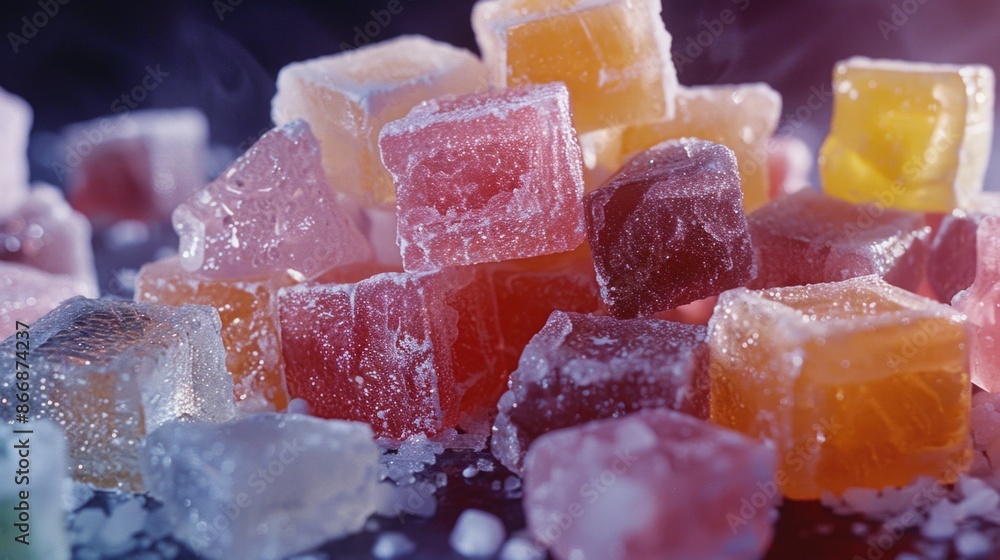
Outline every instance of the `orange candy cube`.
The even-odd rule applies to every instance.
[[[472,17],[474,30],[493,85],[501,88],[556,82],[564,82],[570,91],[576,129],[580,133],[614,126],[662,119],[671,115],[677,79],[670,51],[671,39],[661,19],[660,0],[483,0],[475,5]]]
[[[965,328],[960,314],[949,307],[889,285],[875,275],[838,282],[755,291],[739,288],[722,293],[708,329],[711,358],[711,419],[717,423],[774,443],[780,460],[774,479],[790,499],[818,499],[824,491],[839,493],[850,487],[878,488],[907,485],[917,476],[928,475],[950,483],[971,461],[969,433],[971,388],[969,379]]]
[[[217,310],[222,321],[221,335],[226,353],[226,367],[233,376],[235,396],[238,408],[244,411],[285,410],[288,401],[278,327],[277,312],[273,298],[278,288],[295,283],[289,278],[246,280],[223,280],[209,279],[184,270],[177,258],[173,257],[143,265],[136,280],[135,301],[173,305],[196,304],[213,306]]]

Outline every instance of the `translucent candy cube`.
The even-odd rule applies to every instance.
[[[225,424],[169,422],[148,436],[141,453],[142,473],[151,494],[162,502],[173,534],[201,557],[217,560],[236,558],[285,558],[361,530],[375,509],[379,451],[373,440],[370,427],[361,423],[319,419],[300,415],[268,413]]]
[[[272,118],[279,126],[299,118],[307,121],[321,143],[323,164],[330,184],[334,189],[351,194],[363,203],[391,207],[396,199],[392,179],[379,158],[378,135],[385,123],[404,117],[412,107],[423,101],[446,94],[470,93],[486,86],[486,70],[473,53],[422,36],[406,35],[343,53],[288,65],[279,72],[277,84],[278,91],[272,102]]]
[[[30,324],[54,309],[62,302],[75,296],[94,296],[92,285],[72,277],[48,273],[25,265],[0,261],[0,340],[5,339],[16,331],[16,320]]]
[[[618,135],[617,140],[600,143],[601,152],[593,154],[591,161],[601,164],[612,171],[619,169],[634,155],[666,140],[693,137],[722,144],[734,151],[740,174],[744,208],[749,213],[764,204],[769,198],[768,146],[779,120],[781,111],[781,95],[765,83],[748,84],[703,86],[679,89],[676,100],[676,116],[671,119],[625,126],[609,133]]]
[[[442,98],[417,106],[406,117],[384,126],[380,139],[383,161],[393,176],[397,187],[398,235],[405,271],[424,272],[446,267],[530,257],[575,249],[584,240],[582,208],[583,189],[581,153],[571,124],[568,92],[562,84],[549,85]]]
[[[97,277],[91,240],[92,231],[90,223],[85,217],[71,208],[57,188],[43,184],[35,184],[23,204],[4,220],[0,220],[0,260],[27,265],[49,273],[73,279],[86,288],[79,294],[95,298],[98,294]]]
[[[532,445],[525,460],[524,507],[529,531],[559,559],[592,558],[615,560],[661,560],[667,558],[702,558],[755,559],[763,556],[773,537],[772,516],[781,494],[773,480],[776,457],[772,449],[741,434],[671,410],[650,409],[616,418],[596,421],[544,434]]]
[[[908,485],[916,476],[928,475],[951,483],[972,458],[969,440],[970,390],[965,330],[960,312],[888,284],[875,275],[838,282],[753,291],[741,288],[722,293],[708,330],[711,359],[711,419],[719,424],[773,442],[782,461],[775,477],[787,498],[816,500],[826,490],[837,494],[850,487],[877,488]]]
[[[820,151],[819,165],[823,191],[852,202],[879,202],[884,206],[924,212],[948,212],[969,202],[972,196],[981,191],[992,138],[994,94],[994,73],[989,67],[978,65],[960,66],[871,59],[856,57],[837,63],[834,72],[834,107],[831,131]]]
[[[71,556],[63,509],[63,491],[67,483],[67,464],[66,441],[60,429],[50,421],[33,421],[28,423],[5,426],[0,434],[0,468],[9,475],[0,478],[0,558],[26,560],[69,560]],[[28,460],[28,468],[23,463],[25,456]]]
[[[204,186],[207,181],[208,119],[200,110],[189,108],[159,110],[138,110],[103,117],[68,127],[63,138],[67,153],[64,164],[55,164],[56,175],[68,175],[69,198],[74,207],[89,217],[97,225],[107,225],[117,220],[167,221],[175,208]]]
[[[991,392],[1000,392],[1000,362],[998,358],[1000,335],[1000,267],[1000,216],[987,216],[982,219],[975,233],[976,241],[975,245],[977,258],[974,280],[971,286],[955,295],[952,303],[957,310],[966,314],[972,330],[971,345],[971,368],[972,382]]]
[[[585,202],[588,240],[592,251],[602,296],[613,316],[620,318],[646,316],[714,295],[749,282],[757,271],[743,207],[736,159],[732,151],[724,146],[696,139],[668,140],[638,155],[601,188],[587,195]]]
[[[764,288],[833,282],[855,277],[876,274],[892,284],[915,292],[922,281],[927,254],[927,243],[931,233],[921,214],[883,208],[872,204],[856,205],[807,189],[774,200],[750,215],[748,222],[753,241],[758,269],[757,277],[748,286],[752,288]]]
[[[144,435],[169,420],[227,421],[235,415],[232,378],[225,368],[225,355],[219,332],[221,325],[217,311],[207,306],[177,307],[76,297],[67,301],[30,326],[30,417],[51,420],[60,425],[66,434],[73,477],[98,487],[143,491],[137,461],[137,449]],[[15,379],[16,336],[0,342],[0,399],[4,404],[0,419],[14,421]]]
[[[670,53],[671,37],[663,25],[660,0],[482,0],[473,7],[472,23],[492,84],[499,88],[558,82],[567,83],[573,100],[574,125],[581,132],[633,123],[652,121],[672,116],[673,100],[677,86],[676,73]]]
[[[214,278],[242,279],[292,271],[308,280],[333,267],[368,260],[372,254],[369,244],[341,209],[327,183],[321,166],[319,144],[306,123],[298,120],[272,130],[265,135],[215,180],[174,211],[173,224],[180,237],[180,255],[183,268]]]
[[[34,114],[29,104],[21,98],[0,88],[0,159],[3,163],[0,167],[0,220],[13,212],[21,205],[28,192],[29,174],[27,152],[30,131]]]
[[[933,237],[928,258],[926,274],[929,285],[939,300],[944,303],[951,303],[957,294],[971,286],[976,276],[977,260],[977,231],[983,219],[988,216],[1000,216],[1000,192],[984,192],[976,196],[967,210],[955,210],[951,214],[944,216]]]
[[[708,417],[708,351],[704,325],[688,325],[655,319],[618,320],[613,318],[555,311],[541,330],[524,349],[518,369],[510,375],[510,388],[500,399],[498,416],[493,429],[492,452],[503,464],[516,473],[521,472],[523,458],[532,442],[545,433],[596,419],[616,417],[645,408],[670,408],[704,418]]]
[[[184,270],[176,256],[144,265],[140,270],[135,283],[135,301],[179,306],[187,304],[207,305],[217,309],[222,323],[221,334],[226,353],[226,368],[233,376],[237,406],[243,411],[284,410],[288,400],[284,377],[284,367],[278,330],[277,289],[295,283],[290,277],[280,275],[271,278],[252,280],[218,280],[204,277]]]
[[[450,269],[436,273],[383,273],[353,284],[333,284],[287,288],[279,293],[281,337],[290,397],[305,399],[316,416],[370,422],[377,436],[399,441],[422,432],[430,437],[490,413],[503,390],[506,378],[497,373],[500,363],[500,334],[490,287],[478,281],[470,269]]]

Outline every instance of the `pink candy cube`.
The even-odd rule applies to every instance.
[[[601,420],[548,433],[534,442],[525,458],[524,507],[530,532],[558,559],[644,560],[723,558],[732,560],[761,558],[773,537],[771,514],[781,496],[772,474],[777,459],[772,449],[742,434],[666,409],[645,410],[619,418]]]
[[[48,273],[64,276],[79,282],[80,290],[72,295],[98,296],[97,278],[91,241],[91,226],[85,217],[71,208],[57,188],[43,184],[36,184],[31,190],[23,204],[11,215],[0,221],[0,260],[27,265]]]
[[[313,278],[336,266],[367,260],[372,254],[369,244],[341,209],[327,183],[320,159],[319,144],[304,121],[293,121],[266,134],[215,180],[173,211],[173,224],[179,235],[181,263],[187,271],[197,271],[210,278],[251,278],[289,271],[307,278]]]
[[[27,148],[32,119],[32,109],[23,99],[0,88],[0,163],[0,215],[0,219],[10,214],[22,203],[27,194],[28,180],[29,175],[28,171]]]
[[[971,381],[990,392],[1000,392],[1000,216],[989,216],[983,218],[976,233],[976,243],[977,259],[975,280],[969,288],[958,293],[952,302],[956,309],[967,315],[973,334],[970,338]]]
[[[560,83],[439,99],[416,106],[406,117],[385,125],[380,136],[381,159],[393,176],[397,188],[398,238],[406,271],[430,271],[449,266],[501,261],[567,251],[576,248],[584,240],[582,158],[572,124],[567,88]]]

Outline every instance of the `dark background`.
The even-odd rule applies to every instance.
[[[143,108],[198,106],[209,116],[213,143],[245,147],[270,125],[269,108],[278,69],[290,62],[341,51],[344,44],[353,47],[358,29],[376,30],[375,41],[417,32],[477,51],[469,20],[473,0],[398,0],[403,10],[383,26],[371,12],[385,10],[391,0],[359,0],[332,2],[237,0],[119,1],[45,0],[60,8],[34,35],[14,53],[7,33],[22,33],[23,16],[31,20],[42,8],[38,1],[5,0],[0,8],[0,86],[28,99],[36,111],[32,146],[33,178],[57,182],[51,166],[54,135],[66,124],[110,114],[111,103],[142,81],[147,65],[159,66],[170,75],[139,106]],[[680,71],[681,82],[688,85],[766,81],[784,95],[785,130],[795,132],[816,148],[828,129],[830,104],[828,100],[816,111],[806,105],[814,88],[828,88],[833,62],[854,55],[959,63],[985,63],[1000,68],[1000,13],[995,0],[827,0],[823,1],[711,0],[664,1],[664,20],[674,39],[674,55],[697,53]],[[722,25],[721,34],[700,36],[709,46],[698,52],[699,33],[708,31],[730,9],[736,21]],[[989,184],[1000,182],[1000,172],[994,163]],[[880,27],[880,20],[897,28]]]

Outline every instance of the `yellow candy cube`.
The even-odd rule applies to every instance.
[[[330,183],[334,190],[352,195],[361,204],[395,208],[395,189],[391,176],[382,164],[378,147],[378,135],[385,123],[404,117],[419,102],[447,94],[463,94],[483,89],[487,86],[486,69],[473,53],[420,36],[404,36],[343,53],[290,64],[280,71],[277,82],[277,93],[272,101],[272,119],[280,126],[298,118],[306,120],[321,144],[323,164]]]
[[[831,131],[820,151],[819,166],[825,192],[855,203],[878,202],[885,206],[914,211],[943,213],[967,205],[972,197],[981,190],[990,151],[993,124],[994,74],[990,68],[980,65],[957,66],[859,58],[839,62],[834,71],[834,104]]]
[[[670,52],[671,39],[662,22],[660,0],[480,0],[473,9],[473,26],[493,86],[506,87],[564,81],[570,91],[576,129],[582,132],[632,123],[657,120],[671,115],[677,79]]]
[[[598,188],[604,180],[638,153],[666,140],[687,137],[695,137],[725,145],[734,151],[738,163],[744,197],[743,202],[746,211],[751,212],[769,200],[768,153],[767,148],[779,121],[781,110],[781,96],[777,91],[762,83],[690,87],[682,87],[677,93],[674,118],[643,124],[630,125],[613,129],[592,132],[582,136],[581,141],[586,167],[585,181],[588,191]]]
[[[952,483],[971,461],[969,434],[971,387],[967,368],[966,334],[961,315],[951,308],[887,284],[875,275],[833,283],[753,291],[741,288],[722,293],[709,326],[711,419],[719,424],[774,443],[780,459],[774,479],[789,499],[818,499],[824,491],[839,493],[850,487],[904,486],[917,476],[928,475]]]

